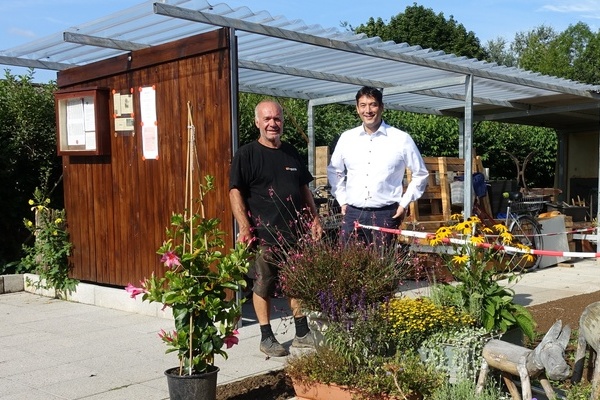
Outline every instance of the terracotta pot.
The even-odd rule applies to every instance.
[[[353,391],[349,388],[332,384],[325,384],[317,382],[306,382],[292,379],[293,386],[298,400],[352,400]]]

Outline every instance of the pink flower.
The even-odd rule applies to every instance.
[[[238,335],[238,330],[234,330],[231,335],[227,336],[224,340],[227,350],[228,349],[239,343],[239,338],[234,335]]]
[[[130,297],[135,299],[137,295],[148,292],[143,288],[133,286],[131,283],[127,283],[129,284],[125,287],[125,289],[130,295]]]
[[[168,342],[173,342],[177,335],[177,332],[175,331],[171,332],[167,332],[163,329],[162,328],[158,335],[163,341]]]
[[[162,255],[161,262],[162,262],[169,268],[173,268],[173,266],[181,266],[181,263],[179,257],[172,251],[168,251]]]

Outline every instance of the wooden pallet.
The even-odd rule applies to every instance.
[[[417,201],[410,204],[410,215],[408,218],[410,222],[435,221],[448,221],[453,211],[452,208],[450,184],[456,176],[464,175],[464,159],[460,158],[442,157],[424,157],[425,164],[429,172],[428,185],[422,197]],[[473,161],[473,172],[483,172],[483,166],[480,157],[476,157]],[[491,208],[488,196],[482,198],[484,207],[491,214]],[[410,183],[410,171],[407,171],[407,178]]]

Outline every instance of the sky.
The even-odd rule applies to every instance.
[[[370,17],[381,18],[386,22],[415,3],[433,10],[436,14],[441,13],[448,19],[451,15],[459,23],[463,24],[467,31],[473,31],[483,46],[490,40],[502,37],[511,42],[517,32],[527,32],[543,24],[552,27],[559,33],[569,26],[583,21],[595,32],[600,28],[600,0],[377,0],[228,0],[210,0],[210,4],[225,3],[234,8],[245,6],[255,12],[266,10],[273,16],[281,15],[289,19],[300,19],[309,25],[317,24],[326,27],[340,28],[342,21],[354,26],[366,23]],[[0,0],[0,51],[7,50],[100,18],[142,3],[142,0]],[[37,70],[33,80],[44,82],[56,78],[56,72]],[[2,77],[6,68],[16,75],[24,73],[23,69],[0,65]]]

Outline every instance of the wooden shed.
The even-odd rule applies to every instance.
[[[60,91],[56,94],[59,131],[59,153],[63,156],[65,207],[68,212],[70,238],[73,244],[73,277],[83,281],[122,286],[130,282],[135,283],[159,269],[160,256],[155,253],[163,241],[172,212],[185,212],[188,135],[195,132],[196,161],[192,162],[195,190],[206,174],[214,176],[217,190],[206,198],[206,212],[208,216],[221,218],[223,230],[232,238],[233,222],[227,196],[229,167],[232,156],[232,126],[233,111],[231,62],[228,29],[221,29],[59,72],[58,79]],[[90,98],[94,103],[89,112],[94,114],[95,122],[85,129],[87,141],[76,143],[75,138],[61,138],[67,131],[61,127],[78,122],[60,112],[66,107],[76,107],[82,98]],[[155,129],[146,127],[155,119]],[[144,88],[152,94],[144,98]]]

